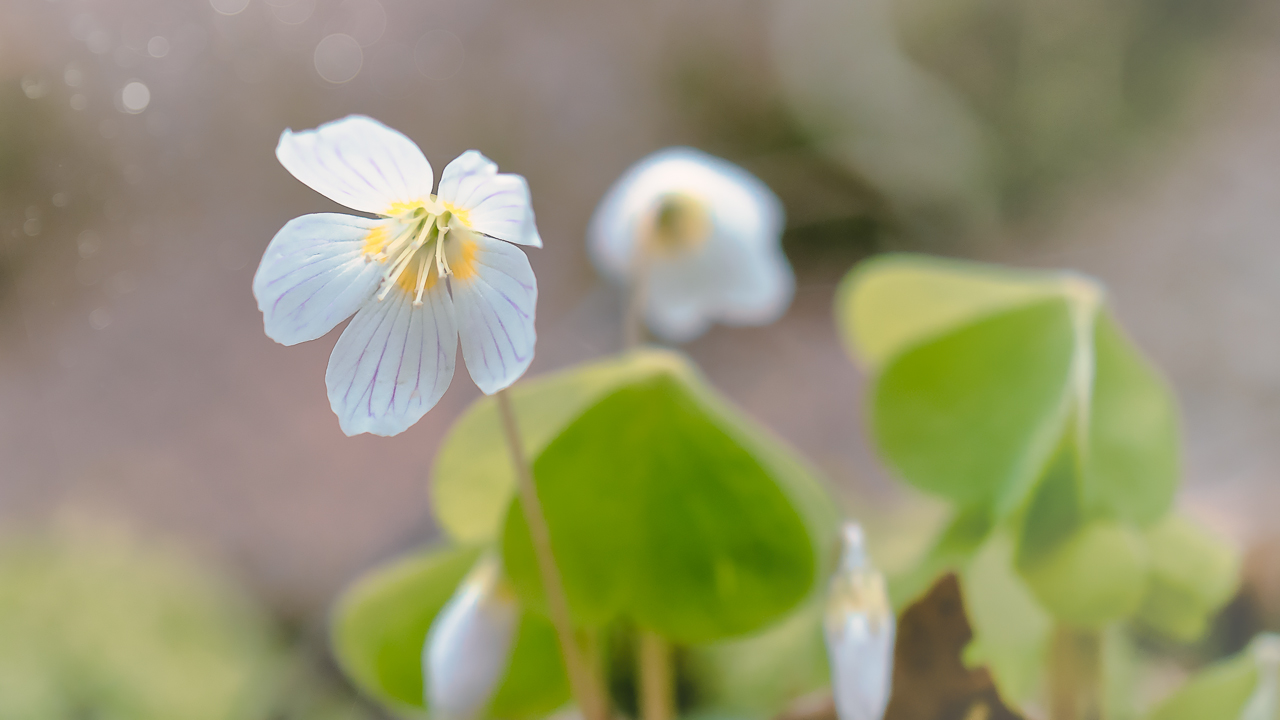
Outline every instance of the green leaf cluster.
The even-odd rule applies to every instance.
[[[969,659],[990,664],[1007,696],[1024,699],[1035,690],[1053,624],[1097,629],[1129,619],[1181,640],[1194,639],[1235,590],[1237,564],[1232,550],[1171,510],[1180,472],[1177,406],[1165,382],[1122,331],[1106,305],[1104,289],[1093,280],[1073,273],[1016,271],[974,263],[895,254],[865,262],[846,277],[837,296],[837,313],[844,342],[872,379],[870,418],[875,440],[886,462],[906,481],[953,504],[954,517],[918,570],[896,583],[895,600],[906,601],[942,568],[960,568],[977,631]]]
[[[611,627],[646,628],[697,654],[693,663],[710,688],[727,659],[719,643],[782,648],[774,658],[775,667],[785,667],[792,656],[806,659],[796,667],[813,668],[811,641],[790,642],[790,623],[774,626],[814,593],[819,566],[824,568],[838,517],[829,498],[808,469],[781,443],[748,421],[709,388],[685,357],[673,352],[645,349],[520,383],[509,391],[574,619],[581,628],[607,638]],[[505,575],[526,608],[511,665],[487,714],[492,717],[527,717],[543,714],[569,699],[561,659],[548,621],[537,569],[495,398],[481,398],[456,422],[437,455],[431,491],[438,522],[456,545],[425,551],[375,571],[349,589],[335,610],[332,642],[343,667],[361,688],[400,714],[424,713],[421,654],[429,625],[484,547],[500,550]],[[793,683],[810,686],[809,678],[796,678]]]

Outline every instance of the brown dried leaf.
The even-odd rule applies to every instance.
[[[953,574],[948,574],[937,581],[927,594],[907,608],[900,618],[895,649],[892,695],[883,720],[1025,720],[1003,703],[988,671],[984,668],[970,669],[963,664],[962,655],[973,635],[966,613],[958,578]]]

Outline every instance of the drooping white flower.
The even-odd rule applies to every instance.
[[[589,231],[589,249],[596,266],[610,279],[633,286],[643,300],[643,319],[658,336],[675,343],[690,340],[704,332],[712,322],[740,325],[767,324],[782,316],[794,294],[794,276],[780,246],[784,215],[779,199],[757,178],[736,165],[691,148],[672,148],[656,152],[633,166],[610,188],[595,212]]]
[[[423,663],[425,698],[433,716],[445,720],[467,720],[477,715],[488,703],[507,670],[519,618],[519,607],[511,590],[504,585],[496,557],[488,554],[479,561],[433,621],[423,649]]]
[[[526,181],[519,175],[497,173],[497,165],[476,151],[467,151],[446,166],[433,195],[433,168],[416,145],[404,135],[364,116],[352,116],[302,132],[284,131],[275,150],[278,159],[298,180],[340,204],[377,217],[324,213],[301,216],[287,223],[270,242],[252,283],[268,336],[286,346],[319,338],[354,314],[333,350],[325,377],[330,401],[346,434],[394,435],[410,427],[438,402],[452,379],[459,340],[469,374],[487,395],[511,385],[527,368],[534,354],[537,283],[525,253],[515,245],[541,246]]]
[[[882,574],[873,567],[865,553],[862,528],[856,523],[849,522],[842,527],[839,566],[830,581],[824,618],[824,632],[830,663],[833,694],[839,720],[882,720],[890,695],[896,625]]]

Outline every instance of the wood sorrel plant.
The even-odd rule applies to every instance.
[[[1054,720],[1093,718],[1104,712],[1104,644],[1115,629],[1135,624],[1179,640],[1194,640],[1235,591],[1237,563],[1230,549],[1172,509],[1180,465],[1177,408],[1165,384],[1120,329],[1107,307],[1100,284],[1072,273],[1027,272],[914,256],[887,256],[864,263],[847,277],[836,300],[840,325],[851,352],[872,377],[870,423],[882,456],[905,481],[951,502],[954,517],[916,572],[896,585],[899,601],[915,596],[941,569],[959,570],[976,636],[966,655],[970,661],[989,665],[1006,697],[1016,701],[1041,700]]]
[[[455,719],[545,717],[572,700],[587,720],[608,720],[631,693],[644,720],[666,720],[687,709],[763,719],[815,685],[834,683],[841,720],[878,720],[888,705],[894,623],[882,583],[861,554],[860,533],[847,534],[845,561],[828,585],[840,513],[802,461],[716,394],[684,355],[638,346],[644,324],[668,340],[693,338],[713,322],[764,323],[782,314],[795,284],[779,246],[782,209],[766,187],[740,169],[691,150],[661,152],[631,170],[607,195],[591,226],[591,253],[604,271],[631,289],[627,351],[512,387],[534,355],[536,282],[520,245],[540,246],[526,183],[471,150],[446,167],[435,195],[430,165],[409,139],[367,118],[353,117],[282,138],[276,154],[295,176],[333,199],[378,218],[315,214],[293,220],[273,239],[253,284],[270,336],[287,345],[317,338],[354,313],[334,352],[326,378],[332,406],[345,432],[401,433],[434,406],[451,380],[458,344],[471,376],[486,394],[457,421],[437,453],[431,488],[433,509],[448,541],[373,571],[346,591],[333,612],[333,647],[340,664],[359,687],[397,713]],[[852,272],[839,293],[838,312],[848,346],[872,377],[872,432],[885,460],[907,481],[952,503],[954,517],[915,571],[893,584],[898,604],[919,595],[941,571],[958,571],[975,634],[965,659],[989,666],[1007,700],[1047,706],[1052,720],[1118,719],[1111,642],[1136,624],[1183,641],[1198,636],[1236,587],[1233,552],[1171,509],[1179,472],[1177,414],[1169,390],[1118,328],[1095,281],[1074,274],[1007,271],[973,264],[901,256],[875,259]],[[1206,702],[1235,716],[1273,708],[1274,640],[1229,671],[1213,670],[1160,710],[1159,720],[1181,720]],[[834,669],[823,663],[823,607]]]
[[[524,254],[511,243],[540,246],[526,184],[472,151],[447,166],[435,195],[431,167],[411,140],[367,118],[353,117],[282,138],[276,155],[295,176],[336,201],[380,217],[309,215],[287,224],[268,248],[253,285],[270,336],[286,344],[316,339],[354,313],[334,352],[327,378],[331,403],[345,432],[393,435],[409,427],[436,403],[450,381],[458,341],[472,377],[487,395],[457,425],[440,452],[433,490],[441,525],[457,544],[425,551],[377,571],[352,587],[335,608],[333,648],[356,684],[398,712],[456,717],[545,715],[573,697],[588,720],[607,717],[602,642],[621,630],[639,636],[646,716],[657,719],[675,712],[672,646],[701,644],[753,632],[778,619],[811,594],[835,519],[823,491],[787,451],[727,407],[680,355],[644,349],[507,390],[533,358],[536,283]],[[760,241],[774,244],[764,268],[782,273],[764,300],[774,314],[790,300],[791,276],[776,248],[781,214],[774,205],[746,207],[770,214],[761,238],[745,237],[741,226],[725,227],[725,208],[682,186],[681,223],[668,212],[646,213],[647,237],[673,229],[689,246],[667,248],[667,255],[717,253],[755,258]],[[740,300],[753,290],[749,275],[728,285]],[[501,570],[482,558],[488,548],[500,552]]]
[[[253,283],[268,335],[286,345],[318,338],[355,313],[336,345],[326,376],[330,401],[345,433],[394,435],[406,430],[438,402],[452,378],[459,341],[471,377],[486,394],[501,393],[522,375],[533,358],[537,283],[525,254],[511,243],[541,247],[526,183],[521,176],[498,174],[496,164],[470,150],[446,166],[436,195],[432,168],[417,146],[403,135],[367,117],[353,116],[300,133],[284,131],[275,154],[294,176],[326,196],[356,210],[379,215],[375,218],[331,214],[309,215],[291,221],[271,241]],[[502,397],[508,435],[528,523],[570,684],[588,720],[603,720],[602,698],[575,637],[537,498],[506,398]]]

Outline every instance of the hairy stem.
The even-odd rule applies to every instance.
[[[548,527],[537,492],[529,463],[525,455],[508,390],[504,389],[496,394],[509,450],[516,473],[520,502],[530,534],[544,591],[565,664],[572,692],[585,720],[607,720],[608,713],[604,694],[599,684],[598,675],[588,664],[575,636],[561,576],[552,551]]]
[[[674,716],[674,674],[672,664],[672,649],[665,639],[657,634],[646,629],[638,629],[638,650],[637,665],[639,677],[639,707],[642,720],[671,720]]]

